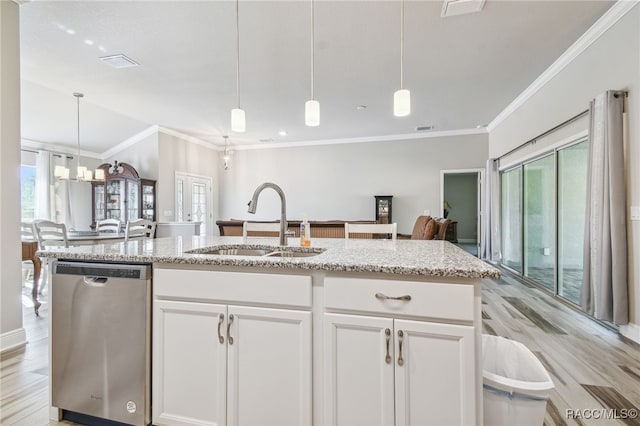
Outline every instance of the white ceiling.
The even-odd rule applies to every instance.
[[[399,1],[315,1],[316,99],[321,103],[321,126],[313,128],[304,126],[304,102],[310,98],[310,1],[240,1],[241,106],[246,111],[247,133],[230,133],[230,111],[236,103],[235,1],[79,1],[33,1],[21,4],[22,137],[27,140],[76,146],[76,106],[73,91],[85,93],[81,106],[81,138],[83,149],[101,153],[154,124],[221,145],[222,135],[229,134],[232,144],[255,144],[270,138],[276,143],[411,134],[417,126],[434,125],[434,131],[473,129],[490,122],[614,3],[610,1],[487,1],[481,13],[441,19],[442,1],[406,1],[405,6],[405,87],[411,90],[412,114],[404,118],[392,116],[392,93],[399,88]],[[141,64],[136,68],[114,69],[98,60],[100,56],[124,53]],[[289,133],[284,137],[277,133],[283,128]],[[367,105],[364,111],[355,110],[357,105]]]

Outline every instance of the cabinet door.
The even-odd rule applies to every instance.
[[[228,371],[228,397],[227,408],[229,425],[311,425],[312,385],[311,346],[311,312],[288,310],[233,306],[229,306]]]
[[[153,388],[152,397],[153,425],[224,425],[226,421],[226,347],[226,306],[220,305],[172,301],[158,300],[154,302]],[[219,339],[218,326],[224,340],[222,344]]]
[[[324,344],[325,381],[324,385],[325,425],[394,425],[394,364],[393,319],[385,318],[332,314],[324,314],[325,339]]]
[[[401,320],[394,320],[396,353],[395,362],[396,416],[396,425],[464,425],[475,424],[475,400],[474,327],[468,326]]]

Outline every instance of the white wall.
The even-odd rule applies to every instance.
[[[157,180],[159,175],[159,170],[158,166],[159,158],[159,137],[157,131],[127,148],[105,159],[104,162],[112,164],[116,161],[129,164],[137,170],[141,178],[148,179]]]
[[[440,170],[484,167],[488,150],[488,136],[484,134],[464,136],[454,136],[401,141],[392,141],[235,151],[232,155],[229,170],[220,172],[220,217],[225,220],[232,219],[271,220],[279,218],[280,204],[277,194],[271,190],[264,191],[260,197],[256,215],[247,214],[247,204],[257,186],[264,182],[270,181],[281,186],[287,198],[287,218],[300,220],[305,212],[311,220],[375,220],[375,195],[393,195],[393,221],[397,222],[399,233],[410,233],[417,216],[427,209],[435,216],[440,210]]]
[[[186,172],[200,176],[211,177],[213,181],[212,194],[212,201],[213,224],[217,220],[219,211],[218,192],[219,180],[217,179],[218,171],[221,167],[221,157],[219,153],[210,148],[189,141],[173,135],[166,134],[161,131],[158,135],[158,182],[157,186],[158,204],[158,221],[175,221],[175,172]],[[165,215],[169,210],[171,214]]]
[[[640,6],[636,5],[633,9],[552,79],[511,115],[490,132],[489,149],[491,157],[497,157],[514,147],[553,127],[579,112],[588,108],[589,101],[597,95],[609,89],[629,90],[627,103],[628,119],[627,123],[628,143],[626,155],[628,205],[640,205]],[[638,333],[631,337],[640,340],[640,261],[640,222],[628,221],[630,319],[633,324],[626,328],[620,328],[623,333]]]
[[[18,5],[14,2],[0,1],[0,180],[0,348],[0,352],[25,343],[26,337],[22,324],[20,257],[20,233],[19,229],[20,217],[20,95],[19,24]]]

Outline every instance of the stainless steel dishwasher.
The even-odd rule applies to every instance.
[[[146,425],[150,423],[150,375],[151,265],[135,265],[57,261],[52,264],[53,277],[51,290],[52,400],[53,405],[63,410],[63,418],[84,424],[98,423],[98,418],[134,425]]]

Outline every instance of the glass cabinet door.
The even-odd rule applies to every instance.
[[[104,184],[95,184],[93,188],[94,194],[93,192],[94,202],[94,217],[96,221],[105,220],[105,188]]]
[[[123,220],[122,212],[125,210],[125,200],[124,196],[125,180],[113,180],[108,182],[107,181],[106,192],[106,218],[111,219]]]
[[[148,220],[155,221],[155,181],[142,179],[141,182],[141,200],[142,218]]]
[[[126,220],[135,220],[140,218],[139,209],[139,185],[137,182],[129,181],[127,187],[127,207]]]

